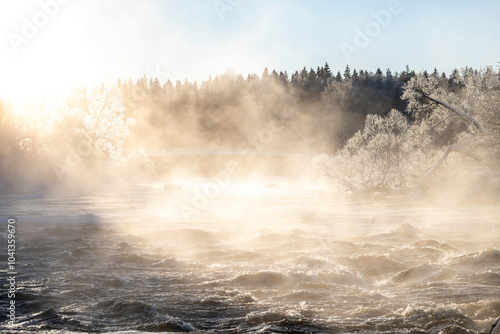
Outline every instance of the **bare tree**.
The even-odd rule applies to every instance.
[[[129,132],[129,127],[135,123],[134,119],[125,116],[121,95],[119,88],[115,86],[103,86],[99,87],[93,87],[82,91],[76,107],[69,110],[63,122],[65,123],[64,135],[72,138],[73,144],[82,147],[89,159],[110,158],[119,156],[121,152],[123,141]]]

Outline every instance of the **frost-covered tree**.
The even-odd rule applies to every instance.
[[[128,134],[130,126],[134,124],[136,120],[125,116],[120,90],[117,86],[95,86],[81,91],[73,106],[68,107],[54,134],[55,139],[52,144],[58,160],[63,166],[73,168],[83,166],[92,167],[98,162],[108,162],[121,158],[121,152],[124,140]],[[68,160],[69,155],[72,159]]]
[[[129,127],[135,123],[134,119],[125,117],[120,91],[117,86],[102,87],[93,87],[85,91],[83,97],[84,103],[83,108],[78,108],[73,111],[77,122],[75,129],[80,139],[89,143],[91,155],[102,155],[108,157],[118,156],[121,152],[123,141],[129,132]]]
[[[423,194],[432,188],[442,190],[446,184],[452,185],[456,191],[459,185],[463,185],[465,190],[479,188],[475,185],[495,184],[490,180],[497,180],[500,176],[498,165],[500,161],[500,73],[494,71],[490,66],[479,71],[468,68],[453,74],[453,82],[461,86],[446,86],[436,70],[431,76],[424,72],[409,76],[402,98],[407,101],[408,110],[403,114],[393,109],[387,117],[372,115],[367,116],[364,129],[356,133],[335,156],[322,155],[315,160],[315,165],[320,175],[338,188],[354,194],[387,193],[406,193],[418,196]],[[488,180],[487,184],[478,181]]]
[[[130,126],[134,124],[135,120],[125,115],[120,89],[116,86],[96,86],[80,91],[71,106],[66,107],[65,115],[60,119],[53,136],[51,147],[51,158],[54,170],[60,181],[71,182],[81,180],[86,183],[91,179],[96,180],[107,175],[115,176],[120,174],[117,168],[122,169],[128,158],[122,154],[123,143],[129,132]],[[131,161],[139,160],[132,156]],[[110,175],[109,171],[116,171]]]
[[[364,130],[357,132],[337,154],[333,156],[323,155],[316,158],[314,164],[317,171],[322,178],[338,189],[346,191],[356,195],[365,195],[373,193],[399,194],[408,192],[418,184],[419,177],[424,172],[430,158],[429,149],[431,142],[428,130],[425,126],[409,123],[405,116],[393,109],[386,117],[375,115],[367,115]]]
[[[449,158],[451,152],[459,153],[459,160],[449,164],[449,170],[454,166],[453,172],[455,180],[467,178],[473,182],[479,177],[490,174],[498,176],[498,170],[497,166],[500,159],[500,76],[490,66],[479,71],[474,71],[469,68],[463,69],[461,73],[453,72],[453,83],[459,83],[463,87],[457,86],[447,89],[439,84],[439,80],[434,76],[426,77],[420,74],[410,80],[406,86],[403,98],[408,100],[409,107],[416,112],[417,120],[428,123],[434,137],[441,138],[440,143],[449,145],[442,148],[443,155],[426,173],[422,178],[418,193],[424,192],[437,172]]]

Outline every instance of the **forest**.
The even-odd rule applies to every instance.
[[[437,70],[416,72],[408,67],[402,72],[357,70],[346,67],[343,73],[332,73],[330,66],[326,63],[316,69],[303,69],[290,75],[286,72],[265,69],[261,75],[251,74],[245,77],[230,71],[209,78],[200,83],[188,81],[162,82],[157,78],[118,79],[116,84],[80,88],[54,103],[39,103],[28,112],[4,99],[0,104],[0,184],[3,189],[22,185],[46,188],[68,185],[96,184],[120,174],[122,180],[132,181],[147,177],[157,177],[167,173],[172,163],[163,166],[145,152],[143,148],[238,150],[263,134],[262,130],[273,124],[279,124],[279,128],[265,144],[254,147],[259,151],[301,154],[313,157],[301,169],[330,192],[352,196],[405,196],[418,197],[446,188],[461,189],[465,195],[498,193],[500,174],[497,166],[500,159],[500,71],[492,67],[455,69],[448,75]]]

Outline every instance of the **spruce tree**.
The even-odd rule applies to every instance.
[[[351,72],[349,66],[350,65],[346,65],[346,68],[344,72],[344,78],[346,79],[350,79],[351,77]]]
[[[325,75],[327,79],[331,79],[332,77],[331,69],[330,68],[327,62],[326,61],[324,68]]]
[[[342,76],[340,72],[337,72],[337,74],[335,78],[335,81],[340,82],[342,82]]]

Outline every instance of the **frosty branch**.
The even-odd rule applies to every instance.
[[[425,92],[421,91],[422,95],[426,98],[448,109],[463,118],[471,124],[476,128],[478,132],[482,133],[484,132],[482,128],[478,122],[471,116],[468,114],[450,106],[447,104],[432,97],[425,93]]]

